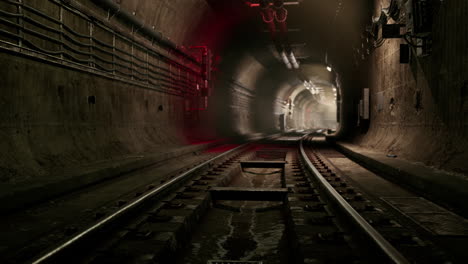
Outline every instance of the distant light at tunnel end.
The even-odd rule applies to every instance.
[[[326,68],[330,73],[332,71],[332,67],[331,66],[327,66]]]

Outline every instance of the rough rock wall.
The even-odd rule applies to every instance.
[[[466,42],[468,34],[468,2],[463,0],[440,1],[440,7],[434,12],[433,34],[433,50],[430,56],[419,58],[413,56],[410,64],[399,64],[399,46],[405,40],[395,39],[389,39],[371,55],[369,65],[369,84],[371,91],[371,120],[369,130],[364,134],[356,138],[355,142],[361,145],[387,152],[391,152],[407,159],[417,161],[440,168],[457,172],[468,173],[466,162],[468,158],[468,50]],[[375,14],[380,13],[380,8],[388,6],[390,0],[375,0]],[[382,110],[378,109],[378,99],[379,95],[383,99]]]

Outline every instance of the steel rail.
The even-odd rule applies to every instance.
[[[44,254],[30,263],[34,264],[47,263],[47,261],[51,260],[58,255],[77,243],[82,239],[90,235],[101,228],[110,223],[117,218],[123,215],[132,209],[140,205],[147,200],[159,194],[167,189],[172,185],[176,183],[189,177],[191,174],[209,164],[248,145],[248,143],[246,143],[212,158],[209,160],[185,172],[165,183],[159,186],[147,193],[143,195],[139,198],[113,213],[102,220],[94,224],[78,234],[66,241],[60,244],[60,245]]]
[[[410,262],[395,248],[376,230],[342,197],[327,181],[315,167],[311,162],[306,153],[303,146],[303,141],[301,138],[300,145],[300,153],[305,162],[306,162],[307,166],[315,176],[319,183],[324,187],[326,191],[331,197],[338,205],[342,209],[352,218],[353,222],[359,226],[365,233],[377,246],[393,263],[402,264],[409,264]]]

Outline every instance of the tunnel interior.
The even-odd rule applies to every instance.
[[[366,155],[394,159],[416,167],[415,173],[431,175],[420,181],[403,173],[404,165],[388,163],[399,170],[392,172],[411,186],[430,186],[425,191],[457,201],[447,190],[453,187],[466,195],[468,148],[468,22],[468,0],[456,0],[152,0],[12,0],[0,2],[0,88],[0,192],[0,204],[13,211],[132,171],[193,154],[221,152],[244,142],[283,134],[300,133],[324,136],[330,144],[336,144],[366,161]],[[437,186],[450,186],[438,193]],[[377,169],[388,170],[380,162]]]
[[[462,40],[455,32],[444,30],[447,23],[464,26],[462,13],[452,16],[451,9],[464,10],[464,4],[432,3],[431,45],[423,48],[413,47],[409,63],[400,63],[400,49],[408,49],[403,38],[382,38],[382,25],[404,24],[409,12],[408,1],[266,1],[216,0],[204,1],[82,1],[69,3],[33,1],[22,7],[14,3],[2,3],[4,14],[2,29],[2,61],[8,66],[2,73],[2,119],[4,123],[1,165],[5,182],[16,182],[52,174],[53,170],[86,166],[92,162],[119,159],[148,154],[163,146],[173,148],[234,137],[244,137],[290,130],[331,129],[336,137],[384,152],[394,152],[406,159],[457,172],[464,172],[463,163],[466,145],[466,50]],[[27,18],[19,19],[13,15],[23,11]],[[370,88],[368,99],[364,100],[365,88]],[[369,114],[363,119],[364,103]],[[18,23],[25,25],[25,29],[17,28]],[[415,38],[408,43],[426,40]]]

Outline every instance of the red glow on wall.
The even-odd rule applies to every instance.
[[[194,140],[187,142],[191,145],[195,145],[210,144],[221,144],[227,140],[225,139],[216,139],[214,140]]]
[[[194,89],[195,93],[184,98],[184,111],[183,132],[188,142],[195,142],[207,140],[218,137],[218,127],[216,123],[216,117],[215,108],[209,108],[216,105],[211,97],[215,92],[212,85],[216,82],[216,75],[220,73],[214,70],[221,62],[220,57],[233,40],[234,34],[239,34],[239,30],[252,30],[249,28],[243,28],[247,21],[258,17],[258,10],[247,7],[243,1],[238,2],[234,1],[215,0],[217,1],[208,1],[210,6],[203,14],[198,14],[199,21],[193,21],[195,28],[190,36],[183,42],[187,43],[186,50],[193,56],[200,59],[202,66],[210,67],[211,71],[211,75],[202,73],[202,78],[197,79],[198,88],[195,84]],[[208,81],[208,84],[204,83],[204,79]],[[212,60],[203,60],[204,57]]]
[[[234,29],[244,21],[257,14],[257,11],[249,8],[244,5],[234,6],[226,5],[226,6],[220,5],[215,8],[214,12],[211,10],[203,15],[203,19],[199,23],[196,30],[195,29],[190,42],[208,46],[212,50],[214,54],[220,54],[223,49],[229,42]]]
[[[203,111],[207,109],[205,108],[188,108],[190,109],[186,109],[186,111]]]

